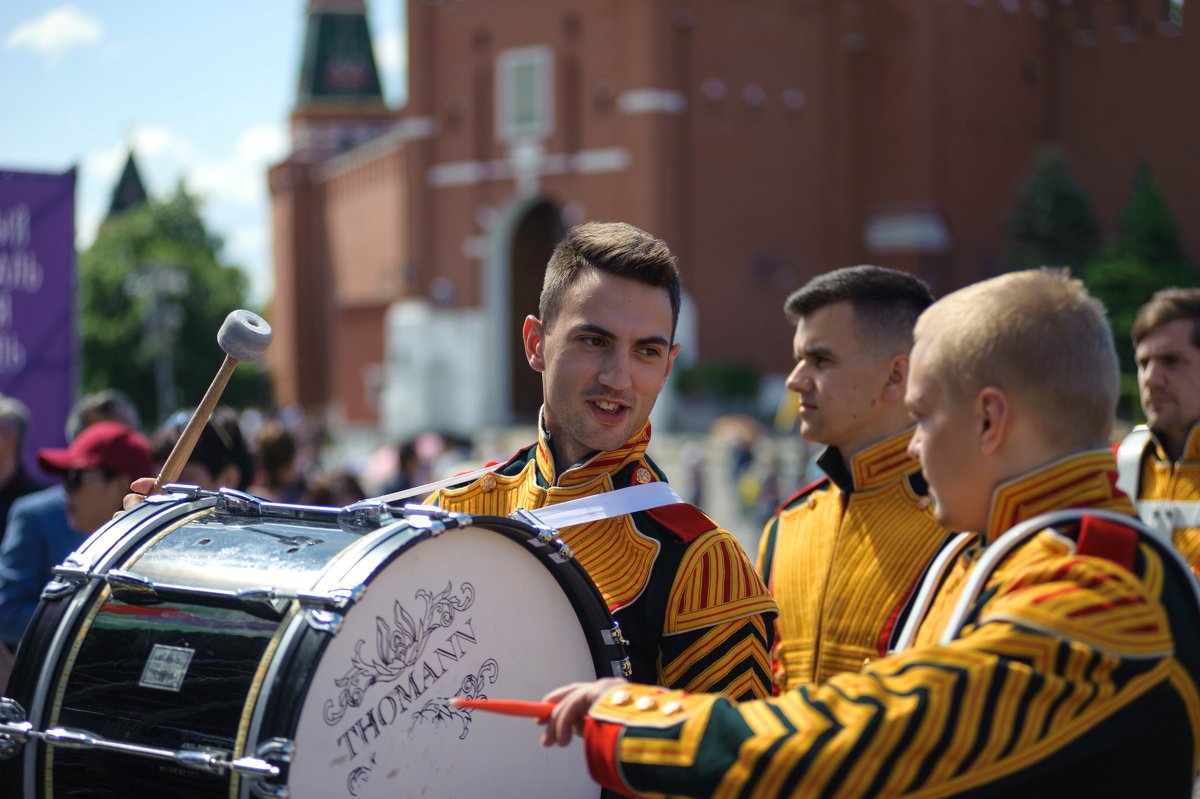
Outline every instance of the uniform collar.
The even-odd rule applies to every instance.
[[[1068,508],[1104,509],[1134,515],[1134,508],[1130,499],[1116,488],[1117,466],[1110,449],[1105,448],[1074,453],[1011,479],[997,486],[992,495],[986,539],[991,542],[1015,525],[1042,513]]]
[[[1189,430],[1183,451],[1179,461],[1200,461],[1200,422],[1196,422]],[[1169,461],[1168,457],[1157,433],[1151,428],[1151,438],[1154,447],[1156,459],[1160,461]]]
[[[556,473],[551,437],[545,425],[543,415],[539,414],[539,436],[536,452],[536,464],[540,481],[546,486],[576,486],[590,481],[602,475],[611,475],[632,461],[643,459],[651,437],[651,428],[649,420],[620,447],[613,450],[592,452],[560,474]]]
[[[875,443],[850,457],[848,469],[840,450],[834,447],[827,447],[817,459],[817,464],[844,493],[869,490],[883,485],[903,476],[919,472],[919,462],[908,454],[908,445],[914,433],[912,426],[899,433]]]

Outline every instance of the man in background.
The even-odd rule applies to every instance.
[[[1170,288],[1156,293],[1138,312],[1132,331],[1138,369],[1139,396],[1148,424],[1134,429],[1118,448],[1119,486],[1135,500],[1142,519],[1170,539],[1194,568],[1200,565],[1200,289]]]
[[[16,499],[39,490],[44,486],[29,475],[21,460],[21,455],[30,420],[29,411],[23,403],[12,397],[0,395],[0,541],[3,540],[10,508]]]

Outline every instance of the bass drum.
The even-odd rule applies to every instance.
[[[577,745],[566,751],[541,748],[534,724],[456,708],[451,697],[538,698],[564,683],[623,673],[626,663],[620,637],[597,590],[561,542],[518,521],[365,503],[344,510],[270,504],[233,492],[191,492],[153,499],[98,531],[56,571],[19,651],[9,692],[0,709],[0,737],[9,749],[0,785],[4,797],[349,797],[599,796]]]

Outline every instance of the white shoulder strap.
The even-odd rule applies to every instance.
[[[566,527],[647,510],[666,505],[682,503],[682,499],[667,482],[652,482],[587,496],[539,509],[517,509],[510,515],[514,518],[537,527],[558,530]]]
[[[1015,526],[1002,535],[988,547],[970,574],[940,641],[944,646],[957,638],[979,596],[993,572],[1010,553],[1026,540],[1040,531],[1058,524],[1076,522],[1084,516],[1093,516],[1122,524],[1157,542],[1164,557],[1173,560],[1187,577],[1195,607],[1200,608],[1200,585],[1190,567],[1172,544],[1169,534],[1165,537],[1159,532],[1124,514],[1104,510],[1075,508],[1042,514]]]
[[[1142,456],[1151,436],[1149,428],[1143,424],[1134,427],[1119,445],[1116,456],[1118,469],[1117,488],[1126,494],[1132,499],[1136,500],[1140,489],[1141,469]]]
[[[1176,528],[1200,527],[1200,502],[1194,501],[1159,500],[1146,500],[1135,502],[1139,517],[1144,523],[1169,539]]]
[[[911,647],[917,631],[928,612],[934,596],[949,570],[966,545],[973,537],[972,533],[963,532],[957,534],[943,545],[930,563],[922,577],[922,580],[906,618],[905,623],[891,651],[896,652],[905,650]]]
[[[490,466],[456,475],[407,489],[368,499],[372,502],[390,503],[413,497],[423,498],[437,490],[449,486],[469,483],[501,467],[503,463],[498,463]]]

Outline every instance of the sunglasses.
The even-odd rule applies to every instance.
[[[99,469],[77,470],[75,469],[69,470],[63,474],[63,482],[67,490],[71,491],[78,490],[84,483],[97,481],[97,476],[100,481],[107,481],[115,477],[114,473],[106,469]]]

